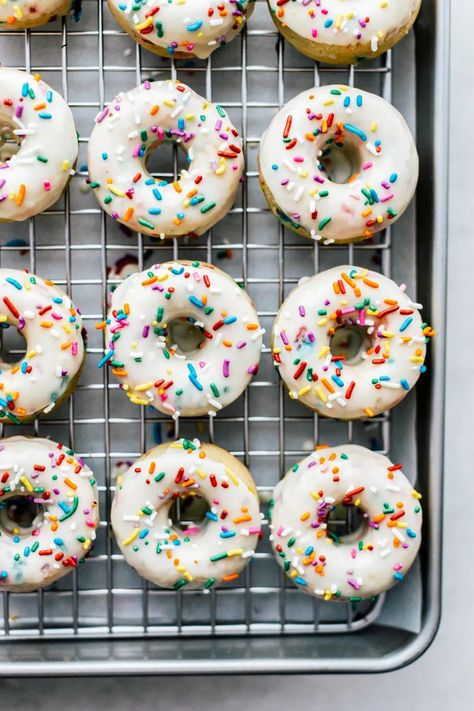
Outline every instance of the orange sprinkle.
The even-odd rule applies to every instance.
[[[68,478],[67,477],[64,479],[64,483],[70,488],[74,490],[78,489],[77,488],[77,485]]]
[[[233,521],[234,524],[240,524],[238,523],[248,522],[252,520],[252,518],[250,515],[246,514],[247,515],[244,515],[234,518]]]
[[[363,280],[364,283],[369,286],[373,288],[378,288],[379,286],[379,284],[365,277]]]
[[[129,207],[126,211],[124,216],[123,219],[126,222],[128,222],[131,218],[132,217],[134,212],[134,208],[133,207]]]
[[[25,196],[26,190],[26,186],[23,184],[21,184],[17,195],[16,198],[15,202],[17,206],[21,206],[23,202]]]

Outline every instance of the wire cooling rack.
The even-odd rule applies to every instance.
[[[298,92],[318,84],[348,83],[392,99],[391,52],[381,59],[349,68],[320,67],[288,47],[274,29],[265,3],[259,0],[246,30],[228,46],[219,50],[206,62],[196,60],[166,61],[139,48],[114,22],[104,2],[85,0],[79,23],[69,17],[33,31],[1,33],[0,58],[3,64],[36,72],[62,93],[72,107],[80,137],[78,170],[61,202],[25,224],[0,225],[0,265],[28,269],[53,279],[70,293],[82,312],[88,333],[88,360],[75,395],[53,413],[26,426],[3,425],[3,437],[23,432],[70,443],[92,468],[100,485],[101,520],[96,546],[85,564],[47,590],[25,594],[3,593],[0,635],[8,639],[67,637],[109,638],[113,636],[318,633],[356,631],[376,620],[384,599],[358,603],[320,603],[299,592],[283,575],[271,555],[267,526],[255,556],[239,580],[209,591],[163,591],[140,579],[126,564],[115,543],[108,518],[116,473],[153,445],[180,435],[214,441],[244,460],[256,479],[264,512],[274,485],[290,466],[308,454],[314,444],[356,442],[385,453],[397,446],[388,414],[352,424],[322,419],[288,398],[272,366],[268,338],[279,304],[302,276],[345,262],[391,274],[391,239],[390,228],[369,242],[347,246],[322,246],[288,232],[271,215],[259,188],[256,161],[259,138],[274,113]],[[119,282],[125,268],[135,271],[157,262],[190,257],[213,262],[242,283],[254,299],[267,334],[260,372],[240,399],[213,418],[191,418],[175,423],[153,411],[140,409],[128,402],[106,370],[96,368],[105,347],[93,325],[104,317],[109,290]],[[87,186],[86,146],[96,113],[120,91],[131,88],[144,80],[171,77],[185,82],[207,98],[220,101],[241,131],[246,149],[246,177],[235,206],[226,217],[204,237],[164,242],[133,234],[104,215]],[[162,147],[153,157],[153,170],[171,178],[178,168],[178,155]],[[414,248],[414,207],[392,230],[404,231],[407,244]],[[340,518],[331,523],[337,533],[345,533],[352,521]],[[410,396],[404,406],[404,418],[410,420],[415,400]],[[18,343],[10,343],[10,354],[19,354]],[[410,459],[415,460],[415,443],[411,443]]]

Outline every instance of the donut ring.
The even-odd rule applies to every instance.
[[[64,445],[45,439],[16,436],[0,441],[0,469],[3,473],[0,494],[0,589],[18,592],[32,591],[50,584],[64,576],[81,562],[90,549],[95,539],[99,519],[97,486],[91,470]],[[23,499],[28,507],[37,504],[28,519],[28,510],[22,511]],[[9,506],[14,515],[9,517]]]
[[[401,465],[395,465],[385,456],[360,446],[348,444],[336,447],[319,448],[290,470],[275,488],[271,512],[271,541],[277,561],[300,590],[325,600],[344,601],[356,601],[378,595],[403,579],[416,558],[421,542],[422,511],[419,501],[421,497],[401,471]],[[327,524],[331,511],[339,504],[358,507],[363,511],[365,520],[360,529],[340,539],[328,533]]]
[[[409,32],[417,17],[421,4],[421,0],[390,0],[386,2],[375,3],[370,0],[350,0],[343,5],[335,0],[328,0],[320,6],[306,2],[292,2],[286,5],[279,0],[267,0],[273,21],[281,33],[298,51],[315,60],[333,64],[343,64],[354,63],[365,58],[374,58],[384,53],[392,47]]]
[[[88,147],[88,163],[91,186],[102,208],[115,219],[135,230],[156,237],[174,237],[190,234],[201,235],[228,213],[235,199],[244,165],[241,140],[237,131],[220,105],[208,102],[181,82],[168,80],[144,84],[119,96],[97,116]],[[154,178],[147,172],[146,161],[150,151],[168,140],[175,140],[186,152],[189,162],[188,170],[182,170],[178,179],[171,183]]]
[[[109,9],[116,20],[133,39],[148,50],[162,56],[186,59],[194,56],[204,60],[217,48],[232,41],[240,32],[254,8],[254,0],[221,0],[217,2],[197,0],[190,0],[159,3],[146,3],[137,9],[123,0],[108,0]]]
[[[272,212],[289,228],[304,236],[325,243],[345,243],[371,237],[398,219],[410,203],[416,187],[418,176],[418,157],[412,135],[403,117],[393,106],[379,96],[339,84],[310,89],[298,95],[276,114],[262,138],[258,162],[261,185]],[[334,178],[344,182],[336,182],[330,172],[334,169]]]
[[[249,296],[230,276],[210,264],[181,260],[154,266],[129,277],[113,292],[111,308],[108,318],[102,325],[106,330],[107,350],[98,367],[109,362],[131,402],[145,406],[149,405],[173,417],[213,414],[235,400],[244,390],[252,377],[258,370],[264,330],[260,327],[257,314]],[[173,325],[191,329],[183,336],[192,336],[190,347],[185,342],[185,350],[171,341],[174,334]]]
[[[5,328],[11,326],[17,328],[26,340],[26,353],[16,364],[6,364],[0,358],[0,421],[19,423],[30,420],[40,413],[49,413],[74,390],[85,358],[85,350],[82,332],[82,318],[69,297],[51,281],[23,271],[10,269],[0,269],[0,327]]]
[[[283,304],[274,322],[272,341],[274,363],[287,387],[291,398],[296,399],[320,414],[344,420],[371,417],[391,408],[401,401],[425,370],[426,345],[435,333],[422,319],[418,309],[422,306],[415,303],[390,279],[378,273],[351,266],[340,266],[305,279],[289,295]]]
[[[22,221],[44,211],[57,201],[67,186],[74,169],[78,153],[78,142],[72,112],[64,99],[37,75],[31,75],[18,70],[0,67],[0,125],[4,132],[6,126],[21,143],[17,153],[4,159],[2,148],[5,135],[0,133],[0,221]]]
[[[67,14],[72,4],[71,0],[38,0],[34,3],[29,0],[6,0],[6,2],[0,4],[0,30],[17,30],[36,27],[47,23],[57,18]]]
[[[214,445],[180,439],[175,443],[159,445],[138,459],[125,475],[118,479],[111,514],[113,530],[120,548],[127,562],[141,576],[161,587],[178,589],[182,587],[207,589],[236,578],[255,551],[260,533],[260,519],[258,498],[251,474],[242,463],[226,451]],[[170,505],[176,500],[190,497],[206,499],[209,505],[203,524],[192,524],[184,530],[169,519]]]

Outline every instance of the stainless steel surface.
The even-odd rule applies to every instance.
[[[432,640],[439,618],[440,574],[439,569],[444,360],[444,335],[434,340],[430,375],[417,385],[417,410],[413,395],[389,416],[363,424],[346,424],[319,419],[289,400],[272,369],[269,351],[265,351],[261,372],[242,399],[213,420],[186,420],[179,423],[180,434],[212,439],[242,457],[252,470],[264,498],[287,467],[305,455],[314,441],[357,441],[388,452],[395,458],[405,433],[403,420],[419,424],[406,454],[418,468],[418,484],[423,490],[426,516],[421,571],[411,591],[421,609],[421,633],[391,627],[384,615],[384,600],[355,605],[314,603],[283,579],[264,541],[241,582],[208,593],[164,591],[145,584],[126,566],[113,541],[106,518],[113,489],[113,472],[117,462],[134,458],[158,439],[174,436],[167,420],[129,405],[105,372],[96,369],[103,345],[93,325],[104,313],[107,289],[118,281],[106,271],[126,252],[135,256],[138,268],[159,260],[192,256],[213,261],[242,281],[254,298],[268,332],[280,301],[301,275],[339,263],[374,264],[411,284],[418,270],[417,298],[425,302],[425,315],[436,323],[443,319],[445,295],[447,77],[446,44],[449,3],[426,3],[417,28],[416,63],[402,56],[412,48],[405,44],[379,63],[348,69],[319,68],[287,47],[277,35],[260,1],[246,33],[207,62],[167,62],[140,50],[116,26],[100,3],[86,1],[80,24],[68,20],[35,31],[0,35],[0,58],[3,64],[40,71],[46,80],[62,90],[73,108],[81,137],[80,169],[63,201],[26,225],[0,226],[0,265],[26,266],[65,285],[83,312],[89,333],[89,360],[76,395],[56,413],[21,429],[68,442],[87,459],[101,483],[102,523],[97,547],[85,566],[48,591],[25,595],[4,594],[0,655],[0,674],[208,673],[290,671],[382,671],[402,665],[417,656]],[[317,83],[349,82],[391,98],[409,113],[418,110],[417,135],[422,167],[417,199],[422,209],[410,214],[372,244],[323,248],[283,231],[269,213],[258,188],[255,157],[258,138],[274,111],[297,92]],[[92,195],[84,193],[84,148],[96,111],[116,93],[152,76],[162,78],[170,73],[223,104],[240,127],[247,147],[247,180],[233,212],[205,238],[164,244],[125,233],[101,213]],[[390,603],[403,602],[402,593],[397,590]],[[19,429],[8,425],[3,432],[8,436]],[[406,94],[417,80],[413,101]],[[10,240],[24,240],[22,250]]]

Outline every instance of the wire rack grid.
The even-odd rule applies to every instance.
[[[276,482],[292,464],[307,455],[316,442],[357,442],[388,454],[391,444],[390,416],[384,414],[367,421],[345,423],[319,418],[288,398],[272,366],[270,348],[264,347],[260,372],[241,398],[214,418],[189,418],[177,422],[129,404],[105,369],[96,369],[104,347],[94,326],[107,310],[108,293],[120,280],[120,257],[135,270],[166,260],[191,257],[213,262],[239,280],[254,298],[262,325],[269,331],[280,304],[302,276],[342,263],[369,266],[391,275],[391,239],[390,228],[370,241],[354,245],[325,247],[287,232],[271,215],[259,190],[256,159],[259,137],[273,114],[292,96],[306,88],[329,83],[349,83],[392,99],[391,52],[379,61],[343,68],[316,65],[292,50],[274,30],[265,2],[257,0],[255,12],[240,37],[205,61],[164,60],[146,52],[119,30],[102,1],[85,0],[81,22],[66,18],[34,31],[3,33],[0,37],[0,60],[6,65],[38,72],[66,98],[73,110],[80,137],[80,155],[76,175],[58,205],[25,223],[0,226],[0,265],[28,269],[51,278],[69,292],[81,310],[88,333],[88,360],[75,395],[53,413],[24,427],[2,426],[3,437],[23,432],[67,442],[87,461],[98,479],[102,517],[95,548],[85,564],[47,590],[24,594],[3,593],[1,635],[6,639],[177,635],[321,633],[356,631],[376,620],[384,598],[360,603],[321,604],[300,593],[287,581],[272,557],[267,530],[254,558],[238,580],[211,591],[161,590],[139,578],[125,563],[111,533],[109,514],[116,473],[154,444],[182,435],[214,441],[240,457],[254,474],[264,511]],[[204,237],[163,242],[129,232],[101,212],[87,185],[86,146],[96,113],[119,92],[148,79],[170,77],[180,79],[208,98],[220,101],[240,129],[246,153],[246,175],[238,200],[228,216]],[[161,149],[157,157],[160,177],[175,177],[179,167],[178,152]],[[352,525],[349,518],[339,518],[331,525],[342,534]],[[11,354],[22,352],[12,346]]]

